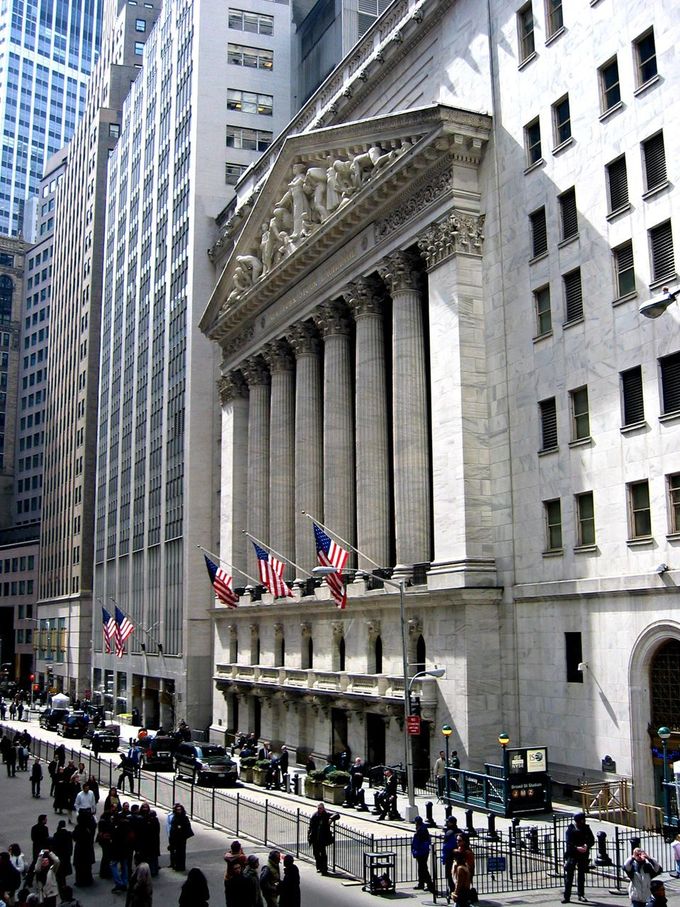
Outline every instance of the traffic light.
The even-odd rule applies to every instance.
[[[28,675],[28,678],[31,683],[35,680],[35,675],[32,673]]]

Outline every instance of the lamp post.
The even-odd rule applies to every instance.
[[[670,793],[668,785],[668,776],[667,767],[668,763],[667,754],[667,744],[672,732],[667,726],[663,726],[658,729],[657,733],[662,742],[663,764],[663,785],[662,783],[665,821],[669,825],[671,820],[670,811]]]
[[[446,760],[445,775],[445,783],[446,803],[448,807],[450,788],[449,765],[449,739],[452,733],[452,728],[448,725],[444,725],[442,728],[442,733],[445,740],[445,756]]]
[[[404,748],[404,756],[406,769],[408,804],[406,811],[406,821],[412,822],[417,814],[415,802],[412,751],[408,731],[408,724],[407,719],[410,713],[410,696],[412,683],[421,676],[442,677],[446,670],[437,668],[418,672],[409,682],[408,669],[406,623],[405,616],[405,605],[406,583],[404,579],[396,580],[380,576],[380,581],[389,586],[399,591],[400,605],[400,623],[402,650],[402,664],[404,687],[404,719],[403,726]],[[319,566],[312,568],[312,574],[318,576],[326,576],[339,572],[334,567]],[[354,570],[353,573],[362,572]]]
[[[504,808],[506,817],[508,813],[509,793],[509,758],[507,748],[510,742],[509,735],[505,732],[501,732],[498,736],[498,741],[502,748],[502,760],[504,784]]]

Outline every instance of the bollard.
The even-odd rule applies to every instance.
[[[495,823],[495,815],[489,814],[487,817],[487,836],[489,840],[494,841],[498,841],[498,834],[496,830]]]
[[[450,804],[446,804],[445,809],[445,817],[447,820],[452,817],[452,805]]]
[[[378,801],[379,791],[374,791],[373,796],[373,801],[372,810],[373,814],[379,814],[380,810],[378,807]]]
[[[601,831],[596,833],[598,854],[595,863],[598,866],[610,866],[614,863],[607,853],[607,835],[605,831]]]
[[[431,800],[426,803],[426,821],[425,823],[429,828],[436,827],[436,823],[433,818],[433,804]]]
[[[474,823],[473,818],[474,812],[472,809],[468,809],[465,811],[466,821],[466,832],[469,838],[476,837],[477,833],[474,827]]]
[[[365,793],[363,788],[359,788],[356,793],[356,799],[355,808],[359,811],[368,811],[365,801]]]
[[[510,833],[510,839],[512,846],[517,847],[521,847],[520,836],[519,831],[520,819],[516,817],[512,818]]]
[[[538,827],[532,826],[527,833],[526,837],[528,844],[529,852],[533,854],[539,854],[539,845],[538,841],[539,837],[538,832]]]

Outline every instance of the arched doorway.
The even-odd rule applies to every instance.
[[[650,735],[652,742],[652,757],[654,769],[654,801],[659,807],[664,804],[662,783],[663,779],[663,751],[661,742],[656,732],[661,726],[667,726],[673,733],[667,745],[668,773],[669,779],[672,773],[670,767],[672,763],[680,759],[680,662],[680,639],[669,639],[659,645],[652,657],[650,668]]]

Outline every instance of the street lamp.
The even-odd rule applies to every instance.
[[[442,677],[445,673],[445,669],[437,668],[417,672],[409,682],[408,669],[406,623],[405,614],[406,579],[396,580],[380,576],[380,581],[389,586],[399,591],[400,605],[400,622],[402,649],[402,663],[404,687],[404,720],[403,725],[404,751],[407,781],[408,806],[406,810],[406,821],[412,822],[418,813],[415,801],[412,754],[408,730],[407,718],[410,713],[410,696],[412,683],[418,678],[424,676]],[[317,566],[311,569],[314,576],[328,576],[339,572],[335,568],[327,566]],[[364,571],[351,571],[355,573]]]
[[[657,733],[662,742],[663,762],[663,794],[665,818],[666,823],[670,825],[670,793],[668,785],[667,768],[668,761],[667,758],[667,744],[671,734],[670,730],[667,726],[663,726],[658,729]]]
[[[672,291],[668,287],[664,287],[661,294],[654,296],[642,304],[639,308],[639,313],[647,318],[654,319],[660,317],[676,299],[680,293],[680,288]]]
[[[503,760],[504,796],[504,809],[506,816],[508,811],[509,791],[509,757],[507,749],[510,742],[509,735],[505,732],[501,732],[498,736],[498,741],[502,748]]]
[[[449,804],[450,783],[449,770],[449,739],[452,733],[452,728],[448,725],[444,725],[442,728],[442,733],[445,739],[445,755],[446,759],[445,776],[445,783],[446,801],[447,807]]]

